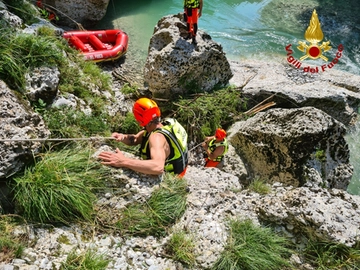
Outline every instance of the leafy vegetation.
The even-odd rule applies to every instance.
[[[255,226],[250,220],[238,221],[240,220],[229,220],[229,234],[227,243],[219,259],[215,263],[211,269],[214,270],[234,270],[239,269],[243,270],[276,269],[283,269],[291,266],[288,260],[291,254],[291,250],[289,248],[289,243],[287,239],[276,234],[269,228],[263,228]]]
[[[63,264],[62,262],[60,269],[63,270],[99,270],[106,269],[106,268],[110,261],[106,256],[102,254],[98,254],[93,250],[87,250],[86,252],[79,254],[78,254],[74,251],[70,252],[66,260]]]
[[[159,187],[152,192],[151,196],[146,203],[137,203],[129,205],[123,212],[121,218],[117,221],[117,226],[123,234],[142,236],[152,235],[157,236],[164,236],[168,227],[176,222],[183,214],[186,208],[186,189],[187,185],[184,178],[179,178],[170,174],[165,174],[164,178]]]
[[[50,152],[46,154],[36,163],[35,167],[27,168],[23,176],[14,179],[14,198],[19,211],[27,220],[36,221],[43,223],[56,222],[67,223],[77,220],[82,220],[91,221],[93,213],[93,204],[95,197],[91,189],[103,186],[102,180],[108,175],[108,168],[103,166],[97,161],[91,158],[91,152],[88,148],[78,149],[74,149],[65,149],[59,152]]]
[[[319,149],[317,149],[315,153],[315,157],[318,161],[322,162],[326,162],[326,154],[325,150]]]
[[[234,122],[234,116],[237,116],[246,109],[246,100],[242,98],[239,90],[233,87],[228,87],[223,89],[217,90],[206,94],[202,94],[190,99],[189,97],[177,100],[171,104],[163,104],[163,115],[173,115],[184,126],[188,133],[190,140],[198,141],[202,141],[204,137],[214,133],[217,127],[221,127],[226,128]]]
[[[112,126],[113,130],[123,133],[130,134],[137,134],[141,129],[141,128],[137,122],[132,112],[128,112],[125,116],[118,119],[112,121]]]

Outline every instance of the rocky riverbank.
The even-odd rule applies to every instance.
[[[261,62],[230,63],[234,76],[229,82],[256,104],[274,94],[276,106],[259,113],[253,118],[234,124],[229,130],[230,151],[227,156],[224,171],[212,168],[206,168],[191,162],[185,177],[188,183],[187,210],[173,228],[187,229],[195,240],[196,265],[193,269],[208,269],[216,261],[224,247],[228,235],[227,218],[250,219],[257,225],[270,224],[279,232],[286,234],[300,248],[306,244],[307,239],[314,235],[332,242],[354,247],[358,240],[358,225],[360,221],[360,198],[345,192],[351,172],[346,145],[342,139],[347,125],[352,124],[359,106],[359,76],[334,71],[317,76],[300,73],[291,68],[285,63],[266,64]],[[81,252],[91,249],[112,259],[107,269],[163,270],[187,269],[183,265],[168,258],[163,246],[171,234],[163,238],[147,237],[125,237],[114,232],[100,232],[90,225],[76,224],[69,226],[57,226],[29,224],[16,229],[17,235],[28,235],[29,245],[20,258],[0,265],[0,269],[58,269],[72,250]],[[124,208],[130,202],[144,202],[159,183],[158,179],[121,169],[113,169],[113,177],[123,181],[114,181],[113,191],[97,194],[96,208],[98,212],[110,215]],[[7,138],[15,132],[24,136],[30,131],[43,137],[47,136],[47,130],[38,115],[22,106],[11,89],[1,82],[1,102],[6,105],[1,109],[0,114],[5,116],[2,122],[7,124],[7,128],[3,128],[1,136]],[[129,110],[129,104],[125,104],[120,88],[126,82],[142,83],[143,78],[136,68],[127,66],[126,60],[113,71],[110,65],[104,65],[108,71],[114,73],[114,83],[113,88],[118,104],[111,104],[111,110]],[[1,158],[8,157],[2,163],[1,172],[5,175],[16,169],[14,163],[20,150],[11,148],[10,144],[0,148]],[[260,175],[270,182],[271,192],[263,195],[248,191],[248,183]],[[190,53],[181,57],[203,57],[198,52],[205,52],[209,40],[204,39],[199,42],[199,49],[195,51],[185,44],[183,49]],[[299,256],[293,254],[292,261],[298,269],[315,269]],[[304,162],[299,170],[291,171],[294,160]],[[45,77],[56,78],[56,72],[50,70]],[[101,146],[95,155],[105,149],[111,150],[110,146]],[[321,150],[323,154],[319,159],[316,150]],[[24,122],[15,121],[20,114]],[[34,150],[24,146],[23,152]],[[177,40],[169,40],[167,44],[171,44]],[[131,76],[127,70],[135,70]],[[174,37],[181,38],[177,33]],[[169,31],[179,31],[175,28]]]

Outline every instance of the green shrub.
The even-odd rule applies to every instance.
[[[126,95],[132,95],[130,96],[140,97],[140,92],[139,94],[138,90],[136,86],[130,86],[130,85],[126,83],[123,87],[122,86],[121,92]]]
[[[117,130],[118,130],[118,132],[129,134],[137,134],[141,129],[141,128],[137,122],[132,112],[128,112],[125,116],[125,118],[119,119],[119,123],[117,123],[119,126]]]
[[[112,92],[111,87],[111,76],[103,71],[94,63],[90,61],[85,61],[78,51],[70,47],[64,38],[58,37],[54,34],[54,30],[46,27],[42,27],[38,29],[38,35],[19,34],[6,29],[0,29],[0,60],[0,79],[6,82],[9,87],[20,92],[24,92],[25,88],[25,74],[35,68],[45,66],[49,67],[54,66],[58,67],[61,73],[58,89],[61,94],[70,93],[84,100],[91,108],[94,114],[100,115],[104,113],[108,98],[100,94],[94,94],[98,90]]]
[[[242,111],[246,109],[246,101],[241,97],[241,93],[237,88],[229,87],[208,93],[199,95],[193,98],[188,97],[164,104],[159,103],[164,117],[170,115],[178,120],[188,132],[189,140],[202,141],[205,136],[212,135],[218,127],[228,128],[234,121],[234,117],[240,115]]]

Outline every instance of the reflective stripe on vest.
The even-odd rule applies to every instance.
[[[198,0],[184,0],[184,7],[187,8],[199,8],[200,6],[200,4]]]
[[[214,159],[208,159],[215,161],[222,161],[223,158],[226,153],[227,153],[228,149],[228,143],[226,137],[223,141],[216,143],[216,138],[215,138],[211,140],[208,145],[208,149],[209,149],[211,153],[213,153],[217,147],[224,146],[224,148],[223,153],[216,158]]]

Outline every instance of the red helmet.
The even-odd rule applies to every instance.
[[[215,133],[215,138],[219,140],[223,140],[226,136],[226,131],[224,129],[218,128]]]
[[[135,118],[140,125],[140,126],[144,127],[145,126],[151,121],[156,118],[160,117],[161,113],[159,108],[156,103],[152,100],[147,98],[139,98],[135,103],[133,107],[133,111]]]

